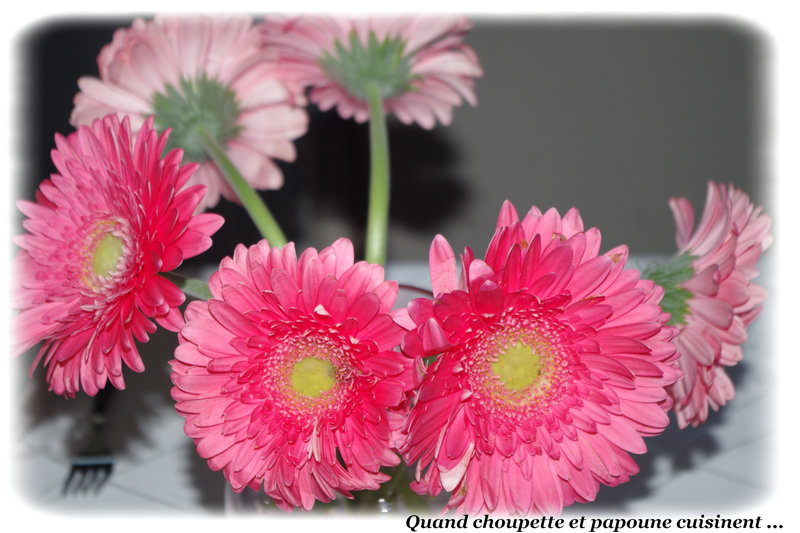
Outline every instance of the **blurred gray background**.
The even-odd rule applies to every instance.
[[[535,204],[543,210],[555,206],[562,214],[571,206],[579,207],[586,225],[599,227],[607,249],[625,242],[637,253],[666,253],[674,250],[674,224],[666,201],[672,196],[688,196],[700,212],[708,180],[732,182],[747,191],[758,204],[768,200],[768,177],[764,175],[763,69],[765,56],[764,43],[753,29],[730,20],[676,20],[534,19],[477,19],[466,40],[479,56],[486,75],[475,83],[479,106],[457,108],[452,125],[428,131],[395,123],[390,129],[394,186],[389,260],[424,260],[433,234],[442,233],[457,250],[468,244],[481,254],[489,240],[501,203],[508,197],[522,213]],[[314,246],[324,246],[340,235],[361,235],[362,209],[351,199],[351,211],[340,209],[347,198],[338,198],[333,162],[315,158],[323,149],[301,147],[299,163],[305,178],[329,183],[328,194],[310,194],[305,238]],[[360,189],[348,188],[340,196],[361,195]],[[365,175],[367,162],[351,170]],[[350,177],[355,184],[367,178]]]

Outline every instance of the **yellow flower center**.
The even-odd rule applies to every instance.
[[[328,361],[312,357],[307,357],[300,360],[294,364],[291,376],[291,384],[295,391],[304,396],[314,398],[319,397],[322,393],[332,389],[336,382],[335,369],[333,365]]]
[[[100,240],[96,245],[92,259],[92,269],[95,276],[106,277],[111,273],[116,270],[119,260],[123,254],[123,240],[113,234],[107,233]]]
[[[500,352],[497,356],[497,360],[491,363],[492,370],[500,379],[508,390],[517,391],[527,388],[535,382],[540,374],[540,356],[535,353],[529,345],[521,343],[517,343]]]

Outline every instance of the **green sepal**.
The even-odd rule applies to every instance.
[[[238,136],[241,127],[236,125],[239,114],[239,109],[234,92],[229,88],[203,74],[197,79],[180,79],[179,88],[169,85],[165,88],[165,93],[155,93],[152,99],[155,127],[160,130],[168,128],[172,129],[166,149],[183,148],[185,160],[204,164],[208,159],[199,131],[204,131],[222,145]]]
[[[200,280],[182,275],[175,272],[162,272],[161,275],[166,279],[174,284],[187,296],[193,299],[208,301],[212,297],[208,283]]]
[[[664,288],[665,292],[660,304],[663,310],[671,315],[669,326],[686,325],[686,317],[689,312],[688,305],[688,300],[694,296],[692,292],[683,287],[682,284],[691,278],[695,272],[692,264],[696,257],[688,254],[681,254],[675,256],[663,263],[650,265],[642,272],[642,277],[651,280],[658,285]]]
[[[353,96],[361,100],[367,100],[367,87],[371,82],[377,86],[382,99],[415,90],[411,83],[420,77],[412,74],[409,56],[405,56],[406,41],[400,36],[386,37],[383,41],[379,41],[375,33],[370,31],[365,48],[354,30],[348,36],[349,49],[338,40],[334,42],[335,55],[325,51],[320,60],[320,64],[328,76],[340,84]]]

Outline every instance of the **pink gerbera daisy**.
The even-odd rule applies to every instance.
[[[685,374],[670,390],[679,427],[696,426],[707,420],[710,407],[715,411],[735,396],[734,386],[724,370],[742,359],[741,344],[747,340],[747,326],[756,318],[766,297],[766,290],[751,281],[759,274],[755,267],[762,253],[771,244],[770,217],[754,207],[745,193],[731,185],[726,186],[709,182],[705,209],[697,228],[693,234],[694,212],[688,198],[674,198],[669,201],[677,226],[676,236],[678,255],[667,263],[649,268],[645,275],[666,288],[664,308],[673,315],[670,323],[680,330],[674,341],[680,356],[679,364]]]
[[[121,123],[113,114],[65,137],[57,135],[52,158],[58,172],[42,183],[36,195],[37,202],[20,201],[17,206],[29,218],[22,223],[28,232],[15,240],[22,249],[18,256],[18,348],[20,352],[44,341],[31,371],[43,357],[50,389],[60,395],[72,396],[80,389],[93,396],[109,381],[117,388],[123,388],[122,363],[138,373],[145,368],[133,339],[145,342],[156,327],[148,318],[175,332],[184,322],[177,307],[185,301],[183,293],[158,273],[172,271],[186,258],[198,255],[211,245],[210,236],[222,225],[222,218],[213,214],[192,215],[204,192],[204,186],[184,187],[197,165],[181,165],[182,152],[174,150],[161,159],[169,134],[156,135],[152,119],[147,119],[134,139],[127,119]]]
[[[475,259],[468,248],[462,258],[462,275],[457,280],[455,255],[441,235],[432,242],[430,264],[435,300],[415,299],[407,309],[416,326],[404,339],[404,350],[412,355],[438,356],[429,366],[405,427],[406,440],[401,450],[408,463],[419,461],[413,490],[437,496],[443,489],[453,493],[447,506],[460,512],[509,514],[558,513],[568,504],[593,500],[601,483],[612,487],[626,481],[639,470],[629,454],[646,452],[642,437],[660,434],[668,424],[667,412],[672,403],[665,389],[678,378],[671,328],[663,327],[669,317],[658,306],[663,290],[625,266],[628,252],[623,245],[599,256],[600,233],[594,228],[585,231],[577,209],[571,209],[562,219],[553,208],[542,215],[534,206],[521,222],[512,204],[505,202],[484,261]]]
[[[320,252],[308,248],[298,259],[292,242],[282,248],[271,248],[265,240],[249,248],[239,245],[232,258],[225,258],[209,282],[212,300],[190,302],[172,365],[173,395],[177,411],[186,418],[185,433],[195,440],[198,452],[214,470],[222,470],[236,492],[248,487],[262,489],[282,508],[311,510],[316,499],[327,503],[339,493],[351,498],[352,490],[375,489],[390,477],[378,470],[383,466],[398,465],[401,459],[393,452],[416,377],[414,361],[396,350],[404,332],[390,312],[399,291],[396,282],[384,280],[382,267],[364,262],[353,264],[353,247],[349,240],[341,239]]]
[[[473,89],[475,78],[483,75],[475,52],[462,42],[472,23],[462,17],[440,17],[420,16],[349,18],[305,15],[296,17],[269,16],[262,23],[265,44],[279,53],[282,70],[292,77],[299,87],[311,87],[310,99],[324,111],[336,107],[343,118],[353,118],[359,122],[365,122],[369,115],[365,88],[369,81],[378,84],[385,112],[394,113],[401,122],[408,124],[415,122],[427,129],[433,128],[437,119],[446,126],[452,121],[452,109],[464,100],[474,106],[477,102]]]
[[[283,183],[282,173],[272,159],[294,161],[296,154],[292,140],[306,133],[307,115],[281,80],[281,73],[272,57],[260,46],[260,34],[249,17],[211,17],[207,16],[175,17],[157,15],[154,20],[135,19],[130,28],[116,30],[111,43],[105,46],[98,56],[99,78],[81,77],[78,82],[81,91],[76,95],[71,120],[74,125],[82,125],[110,113],[130,116],[134,132],[138,129],[146,116],[155,115],[155,124],[160,129],[173,129],[170,146],[183,148],[187,160],[202,163],[190,182],[207,185],[207,193],[199,208],[203,209],[217,205],[220,194],[233,201],[236,196],[216,165],[208,157],[199,131],[203,130],[220,144],[251,186],[258,189],[278,189]]]

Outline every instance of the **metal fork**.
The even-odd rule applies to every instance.
[[[87,492],[91,489],[95,494],[101,489],[112,473],[114,460],[110,450],[104,440],[103,433],[105,425],[107,408],[113,389],[109,387],[99,391],[93,400],[93,407],[91,412],[90,421],[91,426],[88,440],[79,453],[71,458],[71,467],[70,472],[62,488],[62,495],[69,493]]]

